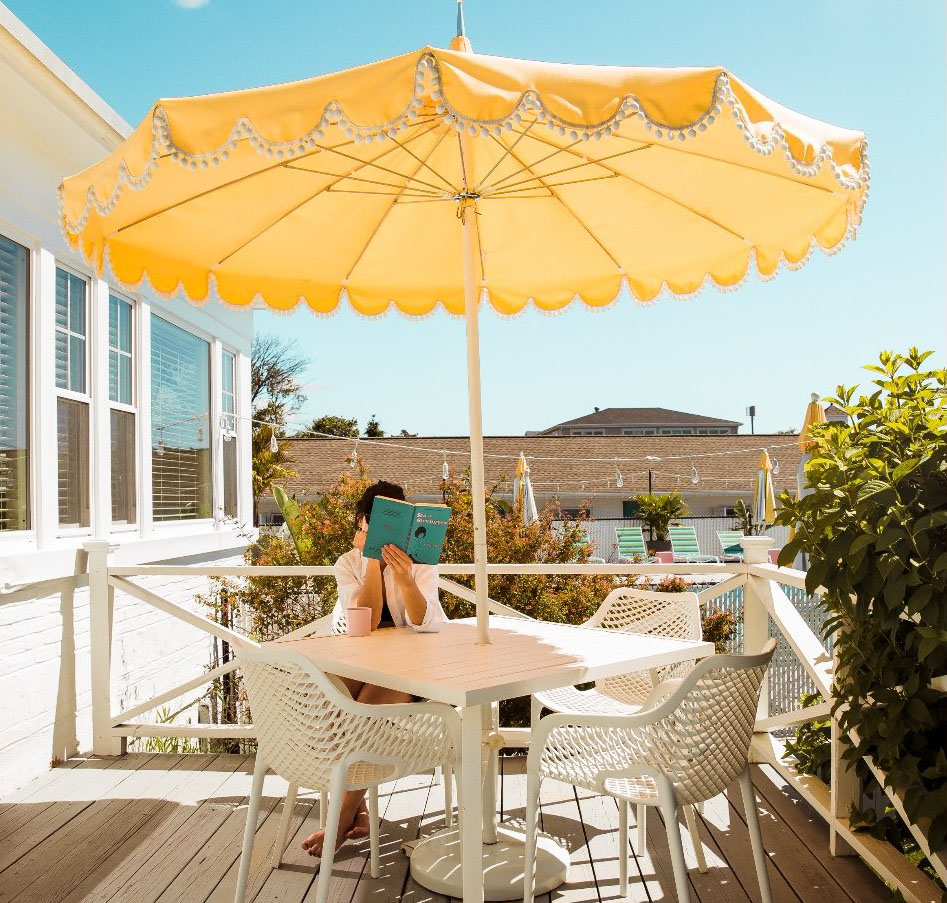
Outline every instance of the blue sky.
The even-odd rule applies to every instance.
[[[533,313],[505,321],[486,311],[481,322],[485,430],[489,434],[520,434],[589,412],[593,406],[661,406],[745,421],[744,407],[756,404],[758,433],[799,426],[810,391],[831,393],[837,384],[867,381],[861,367],[883,348],[932,347],[943,364],[947,324],[945,316],[945,104],[944,5],[936,0],[767,3],[662,2],[534,0],[466,0],[467,26],[475,51],[560,61],[632,65],[722,65],[777,101],[819,119],[863,130],[870,140],[873,185],[859,239],[834,258],[815,257],[804,270],[724,295],[708,290],[690,302],[666,300],[643,308],[626,299],[594,315],[578,306],[554,318]],[[454,30],[453,0],[321,0],[209,0],[83,0],[3,0],[27,25],[129,122],[136,124],[158,97],[197,94],[291,80],[340,69],[432,44],[446,46]],[[424,434],[467,434],[463,323],[438,317],[414,323],[395,316],[369,322],[346,312],[320,320],[303,311],[288,317],[255,314],[257,330],[295,338],[312,362],[307,377],[309,400],[300,420],[327,412],[358,417],[362,427],[373,412],[389,432],[404,428]],[[407,379],[407,348],[422,348],[431,373],[421,396]]]

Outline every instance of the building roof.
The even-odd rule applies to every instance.
[[[510,482],[519,452],[526,454],[536,495],[595,494],[607,493],[627,497],[647,490],[650,467],[653,490],[751,492],[762,448],[769,447],[771,457],[779,461],[780,471],[774,478],[775,490],[793,489],[800,455],[795,436],[783,434],[700,436],[530,436],[484,437],[486,486],[500,484],[499,491],[510,491]],[[435,494],[440,490],[443,461],[447,459],[452,475],[462,474],[469,466],[469,439],[465,437],[393,437],[376,440],[358,440],[358,457],[373,478],[399,482],[412,497]],[[323,493],[348,468],[355,441],[342,439],[305,438],[287,441],[285,447],[297,476],[289,481],[287,490],[298,495]],[[691,467],[697,467],[699,484],[691,484]],[[621,471],[624,487],[616,488],[616,468]]]
[[[565,427],[622,426],[632,425],[639,426],[692,425],[711,426],[727,426],[738,427],[740,423],[717,418],[660,408],[620,408],[614,407],[601,409],[580,417],[560,423],[548,428],[545,432]]]

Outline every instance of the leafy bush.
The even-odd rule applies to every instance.
[[[780,564],[789,566],[799,551],[807,551],[811,564],[805,581],[808,593],[824,585],[823,601],[829,613],[824,630],[834,637],[839,666],[835,676],[834,710],[839,713],[850,762],[869,755],[885,774],[886,785],[902,795],[907,815],[925,830],[933,849],[947,841],[947,695],[931,683],[947,673],[947,371],[922,369],[930,353],[912,348],[907,355],[882,352],[879,365],[866,368],[877,375],[872,393],[856,395],[856,388],[839,387],[834,403],[843,408],[849,422],[821,424],[812,431],[816,447],[805,474],[811,493],[797,500],[783,493],[777,523],[796,526],[796,536],[780,552]],[[857,743],[847,732],[857,728]]]

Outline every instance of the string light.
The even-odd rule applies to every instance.
[[[278,441],[277,441],[275,425],[271,425],[272,429],[269,444],[270,452],[274,454],[278,454],[279,448]]]
[[[622,489],[624,485],[624,481],[623,476],[618,466],[617,457],[616,459],[615,466],[616,488]]]
[[[356,439],[355,442],[350,460],[350,465],[353,470],[357,468],[358,464],[358,439]]]
[[[155,449],[155,454],[159,456],[163,456],[165,452],[163,431],[164,427],[157,427],[158,437]]]
[[[204,438],[204,430],[203,426],[199,426],[197,432],[197,438],[198,442],[203,442]]]
[[[780,469],[778,459],[774,458],[773,460],[772,475],[779,475]]]
[[[692,464],[690,479],[692,484],[697,485],[700,481],[699,474],[696,465]]]
[[[448,481],[450,478],[450,469],[449,464],[446,457],[447,453],[444,449],[443,454],[444,458],[442,466],[442,477],[444,481]]]

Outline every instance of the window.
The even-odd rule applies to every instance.
[[[209,416],[210,407],[209,364],[209,346],[207,342],[152,314],[152,352],[151,368],[153,509],[155,522],[211,517],[212,513],[212,494]]]
[[[634,519],[640,517],[640,506],[638,502],[634,500],[622,500],[622,517],[625,519]]]
[[[655,429],[643,428],[622,429],[622,435],[629,435],[633,436],[644,435],[655,435]]]
[[[28,391],[29,251],[24,247],[0,235],[0,531],[23,530],[29,527]]]
[[[573,429],[571,432],[572,435],[604,435],[605,433],[603,429]]]
[[[88,282],[83,278],[57,266],[56,272],[55,311],[55,381],[58,394],[57,403],[59,524],[68,527],[86,527],[90,526],[89,485],[90,438],[89,433],[90,400],[87,391],[87,352]]]
[[[237,441],[236,437],[235,370],[236,360],[233,354],[224,350],[221,357],[221,425],[223,492],[223,512],[226,517],[236,518],[238,513]]]
[[[134,524],[137,519],[136,440],[136,416],[133,380],[133,305],[125,299],[110,293],[109,302],[109,400],[111,404],[110,418],[111,474],[111,515],[113,525]]]

